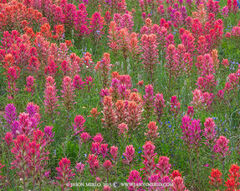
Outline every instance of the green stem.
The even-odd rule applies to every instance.
[[[127,65],[128,67],[127,63],[127,59],[124,55],[124,74],[128,75],[127,74]]]
[[[199,159],[199,150],[198,147],[196,153],[197,151],[197,169],[198,179],[198,183],[199,187],[201,185],[200,182],[201,184],[200,179],[200,175],[199,168],[200,170]]]
[[[189,162],[191,174],[191,177],[194,178],[193,171],[192,162],[191,149],[189,149],[188,153],[189,151]]]
[[[224,182],[224,177],[225,165],[225,161],[223,157],[222,166],[222,170],[223,174],[222,172],[223,176],[223,180]]]

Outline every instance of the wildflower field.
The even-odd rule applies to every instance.
[[[0,0],[0,191],[64,191],[68,190],[79,191],[235,191],[240,191],[240,40],[240,4],[238,0],[78,0]]]

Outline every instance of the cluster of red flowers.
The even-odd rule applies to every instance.
[[[228,178],[224,185],[226,189],[224,190],[229,191],[238,190],[238,189],[240,185],[240,167],[236,164],[232,164],[229,170]],[[211,172],[211,176],[209,176],[210,182],[210,183],[215,189],[219,189],[223,183],[222,174],[218,169],[212,169]]]

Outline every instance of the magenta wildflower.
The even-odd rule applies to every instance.
[[[113,166],[110,160],[106,160],[103,164],[103,166],[108,172]]]
[[[194,110],[192,106],[188,106],[188,108],[187,115],[191,117],[193,117],[194,113]]]
[[[128,145],[125,150],[125,153],[123,153],[124,159],[123,158],[123,163],[128,164],[128,165],[133,161],[135,153],[135,149],[134,149],[133,145]]]
[[[48,87],[46,86],[51,86],[55,87],[56,85],[55,80],[52,76],[48,76],[47,75],[46,80],[45,86]]]
[[[233,0],[232,7],[233,5],[232,10],[235,15],[239,10],[239,4],[238,6],[239,2],[240,1],[234,0]]]
[[[111,146],[110,149],[110,153],[112,156],[114,161],[115,160],[117,159],[118,151],[118,147],[114,146]]]
[[[137,103],[134,101],[128,101],[127,104],[127,117],[126,121],[130,131],[135,130],[136,130],[138,126],[139,125],[142,118],[142,114],[141,116],[143,110],[142,107],[142,103],[140,102],[141,103]]]
[[[78,5],[79,9],[79,10],[76,11],[76,17],[74,23],[75,28],[77,32],[77,35],[81,37],[82,36],[87,35],[89,32],[89,30],[87,26],[87,18],[88,20],[87,15],[88,15],[85,4],[82,3]]]
[[[68,62],[65,60],[61,63],[61,69],[63,73],[63,75],[67,75],[67,72],[70,71],[70,67]]]
[[[28,76],[26,79],[26,88],[25,89],[26,91],[31,93],[32,96],[34,92],[34,88],[35,78],[32,76]]]
[[[113,165],[111,161],[110,160],[106,160],[103,164],[104,169],[106,170],[107,178],[107,183],[109,180],[109,171],[112,169]]]
[[[103,35],[104,31],[103,32],[103,27],[105,24],[104,19],[99,12],[95,12],[90,19],[90,31],[93,35],[96,40],[97,40]]]
[[[44,131],[47,143],[48,142],[49,143],[54,141],[54,139],[53,139],[55,134],[52,129],[54,128],[51,126],[45,126]]]
[[[111,187],[108,185],[104,185],[103,190],[104,191],[112,191]]]
[[[215,96],[211,93],[207,92],[202,93],[202,91],[198,89],[196,89],[192,92],[193,94],[193,99],[191,103],[192,105],[193,103],[194,109],[206,109],[210,107],[214,97]]]
[[[152,85],[146,85],[145,88],[145,95],[143,96],[144,102],[144,108],[146,115],[147,120],[150,116],[151,116],[154,104],[154,89]]]
[[[204,135],[206,139],[206,143],[207,145],[212,144],[215,139],[216,133],[215,128],[216,126],[214,120],[211,118],[207,118],[204,123],[205,128],[204,129]]]
[[[152,174],[148,179],[149,181],[152,185],[149,187],[149,191],[161,190],[160,189],[160,187],[158,186],[156,186],[153,184],[158,184],[160,183],[160,178],[159,174]],[[154,185],[155,186],[151,186],[153,185]]]
[[[76,135],[84,131],[85,127],[84,128],[84,124],[86,121],[84,117],[80,115],[76,115],[74,119],[74,123],[73,126],[75,134],[73,135]]]
[[[159,136],[158,129],[158,125],[157,127],[156,122],[149,122],[148,126],[148,130],[145,134],[145,137],[146,135],[148,139],[153,141]]]
[[[223,159],[230,153],[228,143],[229,145],[229,140],[225,137],[224,136],[220,136],[216,141],[214,146],[213,147],[214,152],[220,155],[221,158]]]
[[[62,88],[61,93],[62,91],[63,104],[68,111],[70,111],[73,107],[74,103],[74,99],[75,95],[74,92],[74,88],[72,84],[72,80],[69,76],[65,76],[63,79],[62,84]]]
[[[159,122],[161,118],[161,115],[162,117],[164,107],[166,107],[164,97],[163,99],[163,94],[159,94],[159,93],[155,95],[154,100],[154,111],[157,116],[158,120]]]
[[[103,137],[102,137],[101,133],[97,133],[93,139],[93,141],[100,143],[103,141]]]
[[[112,65],[110,63],[110,54],[108,53],[104,53],[103,58],[101,61],[97,62],[96,67],[95,65],[95,70],[99,71],[102,77],[103,88],[106,88],[108,84],[109,72],[111,68]]]
[[[174,73],[175,75],[178,65],[177,66],[177,61],[176,57],[177,53],[176,47],[172,44],[171,44],[167,47],[166,58],[167,62],[165,67],[168,69],[169,75],[169,80],[172,80],[170,79],[175,78]]]
[[[100,153],[102,154],[103,158],[105,158],[109,149],[108,148],[108,144],[101,144],[100,147]]]
[[[58,66],[55,62],[54,57],[55,56],[50,56],[48,57],[47,66],[45,66],[45,74],[47,74],[51,76],[55,76],[57,72]]]
[[[193,119],[193,121],[189,116],[185,115],[182,119],[182,127],[181,125],[183,135],[182,139],[185,141],[186,145],[190,148],[198,148],[200,146],[201,134],[200,120]]]
[[[15,108],[14,104],[7,104],[5,108],[5,112],[4,117],[7,123],[9,128],[11,128],[12,125],[15,120],[16,120],[17,116],[16,108]]]
[[[50,114],[51,118],[52,117],[55,111],[58,106],[58,98],[56,89],[54,85],[52,86],[48,85],[50,86],[47,86],[44,92],[45,96],[44,94],[45,101],[44,99],[45,111],[45,112]]]
[[[131,32],[133,28],[134,23],[133,20],[133,15],[132,17],[131,13],[126,13],[122,15],[117,13],[115,13],[113,19],[117,25],[117,30],[119,30],[123,28],[127,28],[129,32]]]
[[[171,168],[171,164],[169,162],[169,158],[165,156],[161,156],[160,155],[159,160],[157,164],[156,163],[157,171],[160,177],[164,177],[164,176],[168,175],[169,172]]]
[[[179,112],[181,105],[176,96],[172,96],[171,98],[171,102],[170,105],[171,103],[170,107],[171,107],[170,109],[171,113],[172,111],[175,116],[179,113]]]
[[[27,153],[29,149],[29,144],[30,140],[24,135],[20,135],[18,136],[17,137],[15,141],[14,139],[14,146],[11,151],[15,156],[15,160],[12,163],[11,162],[13,170],[15,168],[22,169],[26,169],[26,171],[19,170],[18,175],[21,177],[26,177],[28,176],[30,172],[28,171],[31,170],[26,168],[28,163],[22,162],[28,160],[28,153]]]
[[[144,168],[143,168],[146,178],[148,178],[154,173],[155,169],[155,155],[156,157],[157,153],[155,153],[155,147],[153,143],[149,141],[147,142],[143,145],[143,153],[145,154],[141,156],[144,158],[143,165],[144,163]]]
[[[128,131],[128,126],[124,123],[122,123],[118,125],[119,133],[119,135],[126,135]]]
[[[83,143],[85,143],[92,137],[86,132],[84,132],[80,134],[80,137]]]
[[[93,81],[94,80],[91,76],[87,76],[85,80],[85,83],[87,87],[88,91],[90,91],[90,90],[94,84]]]
[[[160,181],[161,184],[164,185],[169,185],[173,182],[172,181],[168,175],[166,175],[162,177]],[[163,190],[164,187],[165,186],[161,186]]]
[[[116,116],[115,112],[113,108],[113,104],[112,97],[108,96],[105,96],[103,100],[103,118],[102,120],[104,127],[109,129],[112,130],[112,129],[115,125],[116,121]]]
[[[91,148],[91,152],[94,154],[98,154],[96,155],[100,154],[100,143],[96,142],[92,142]]]
[[[101,182],[102,181],[100,177],[96,177],[96,182]]]
[[[64,189],[70,186],[70,181],[74,175],[76,174],[72,173],[72,169],[70,168],[71,162],[70,160],[66,158],[62,158],[59,163],[59,167],[56,167],[57,172],[58,176],[56,178],[58,181],[58,183],[62,190],[66,190]]]
[[[127,181],[129,183],[128,190],[131,191],[141,190],[141,185],[143,182],[139,172],[136,170],[132,170],[130,173],[128,178]]]
[[[154,73],[158,62],[158,53],[157,46],[158,48],[157,38],[155,34],[152,34],[148,35],[144,34],[141,39],[142,49],[142,54],[143,64],[146,71],[150,76],[149,77],[152,82],[153,82],[154,77]]]
[[[7,73],[7,80],[8,84],[7,88],[8,88],[7,90],[9,94],[8,97],[8,99],[13,99],[18,90],[18,88],[16,88],[16,81],[19,77],[18,70],[14,67],[9,67]]]
[[[196,85],[198,86],[198,90],[199,89],[203,92],[207,92],[205,91],[211,92],[213,91],[217,84],[216,79],[215,81],[215,76],[211,74],[210,74],[208,75],[207,75],[203,77],[202,76],[198,78]]]
[[[96,172],[99,167],[99,162],[96,155],[92,154],[89,154],[88,159],[88,161],[87,161],[90,167],[90,172],[92,175],[96,175]]]
[[[36,115],[34,114],[39,114],[39,106],[38,105],[33,103],[34,102],[30,102],[27,104],[26,111],[29,115],[30,117],[34,117]]]
[[[185,187],[183,179],[181,176],[178,176],[174,178],[173,181],[173,190],[176,191],[185,191]]]
[[[76,163],[75,169],[76,167],[76,171],[78,174],[82,174],[84,170],[85,166],[85,164],[84,164],[80,162],[81,163]]]
[[[101,89],[101,90],[99,94],[101,98],[101,102],[103,102],[103,98],[106,96],[109,96],[110,94],[109,89],[105,88],[107,89]]]
[[[112,52],[117,52],[117,49],[118,51],[120,47],[119,46],[118,39],[119,41],[118,33],[119,31],[117,29],[117,25],[115,21],[111,21],[109,25],[109,29],[108,33],[109,33],[108,37],[109,39],[109,44],[108,42],[109,47],[114,51]]]
[[[79,75],[75,75],[73,79],[73,87],[78,90],[80,90],[84,88],[84,85],[85,83]]]
[[[31,121],[28,113],[22,112],[24,113],[20,113],[19,116],[19,121],[18,119],[19,124],[18,131],[19,134],[23,134],[27,135],[27,136],[31,134],[33,130],[31,126],[32,124],[32,122]]]
[[[12,169],[16,169],[17,171],[18,176],[22,179],[23,186],[26,190],[26,187],[30,182],[34,184],[38,184],[37,183],[41,184],[42,178],[41,174],[42,176],[45,172],[45,169],[47,165],[49,151],[46,151],[46,139],[44,138],[44,134],[41,130],[37,130],[33,132],[32,140],[29,139],[26,135],[22,134],[23,135],[18,135],[16,139],[14,141],[14,145],[11,151],[14,156],[14,161],[10,164],[12,165]],[[36,177],[33,182],[32,177]]]
[[[4,140],[6,143],[9,148],[10,146],[13,142],[13,136],[11,132],[7,132],[5,135]]]

